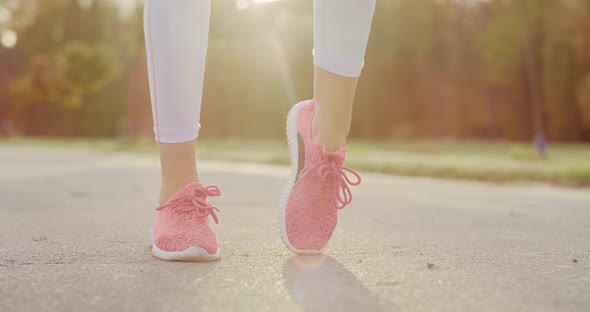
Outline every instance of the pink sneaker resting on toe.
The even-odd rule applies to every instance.
[[[164,204],[157,208],[158,215],[152,226],[150,238],[153,256],[162,260],[181,261],[209,261],[218,260],[221,254],[215,234],[208,224],[208,217],[211,216],[217,224],[218,220],[216,213],[217,208],[206,201],[208,196],[220,196],[221,192],[218,187],[213,185],[205,186],[197,182],[191,182],[178,191]]]
[[[311,136],[311,127],[315,109],[315,102],[311,100],[298,103],[290,111],[287,120],[287,133],[292,167],[291,176],[282,196],[279,206],[279,221],[283,241],[290,250],[297,254],[315,254],[323,252],[331,237],[337,224],[337,212],[351,202],[352,196],[349,186],[360,184],[360,176],[352,170],[344,166],[346,158],[346,150],[344,146],[334,152],[327,151],[323,145],[312,141]]]

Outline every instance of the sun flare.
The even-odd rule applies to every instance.
[[[240,10],[245,10],[251,7],[251,5],[256,4],[261,4],[275,2],[280,0],[237,0],[236,3],[236,8]]]

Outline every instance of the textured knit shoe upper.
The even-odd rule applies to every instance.
[[[199,247],[204,249],[210,254],[216,254],[218,247],[218,243],[215,234],[208,224],[208,216],[211,215],[216,223],[218,223],[216,212],[218,209],[206,201],[208,196],[220,196],[221,193],[218,187],[213,185],[205,186],[197,182],[193,182],[188,184],[173,195],[169,201],[157,208],[158,215],[152,227],[154,236],[154,242],[159,249],[168,252],[183,251],[191,247]]]
[[[304,163],[298,174],[297,180],[289,196],[285,213],[285,224],[287,236],[290,244],[298,250],[319,251],[325,247],[333,234],[337,221],[337,211],[351,202],[352,197],[349,185],[360,185],[360,176],[355,172],[344,166],[346,155],[346,148],[342,147],[334,152],[327,151],[323,145],[312,141],[311,136],[311,126],[315,108],[315,101],[310,101],[303,104],[297,113],[297,132],[300,137],[299,150],[304,149]]]

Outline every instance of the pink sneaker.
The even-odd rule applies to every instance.
[[[344,146],[334,152],[328,152],[323,145],[313,142],[311,138],[311,125],[315,110],[315,102],[311,100],[298,103],[290,110],[287,120],[287,133],[292,169],[290,178],[281,198],[279,206],[279,220],[283,241],[290,250],[297,254],[318,254],[324,250],[334,231],[337,221],[337,212],[351,202],[352,197],[349,185],[360,185],[360,176],[352,170],[344,166],[346,155],[346,150]],[[353,176],[355,180],[351,180],[347,173]]]
[[[152,226],[150,241],[152,248],[152,253],[156,258],[173,261],[209,261],[218,260],[221,254],[215,234],[208,224],[208,216],[211,215],[217,224],[218,220],[216,213],[217,208],[206,201],[208,196],[220,196],[221,192],[218,187],[213,185],[205,186],[197,182],[191,182],[178,191],[164,204],[157,208],[158,215]]]

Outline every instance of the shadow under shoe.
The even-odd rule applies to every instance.
[[[395,311],[393,304],[387,304],[383,302],[374,294],[369,291],[358,279],[355,275],[334,259],[325,255],[316,255],[312,256],[295,256],[288,259],[283,266],[283,275],[284,283],[293,300],[297,304],[305,311]]]

